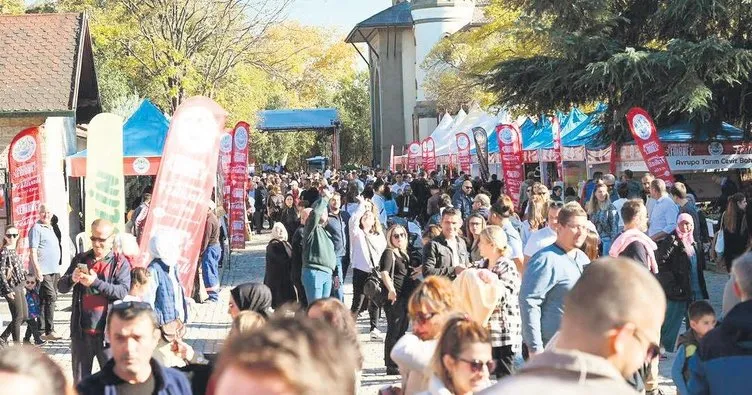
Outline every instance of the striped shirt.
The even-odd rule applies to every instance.
[[[517,269],[513,261],[502,257],[491,270],[501,281],[504,291],[488,322],[487,327],[491,336],[491,347],[511,346],[515,352],[519,352],[521,347],[522,339],[521,323],[522,325],[519,302],[519,294],[521,283],[521,278]],[[484,268],[488,268],[488,264],[485,260],[480,266]]]

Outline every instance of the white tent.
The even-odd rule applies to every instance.
[[[470,111],[460,124],[456,122],[449,135],[440,144],[437,140],[436,147],[436,156],[442,156],[457,152],[456,141],[456,135],[461,132],[467,133],[471,138],[471,150],[474,145],[474,140],[471,135],[472,128],[479,126],[483,127],[489,135],[493,132],[493,128],[496,126],[497,118],[485,112],[476,103],[470,110]]]
[[[450,132],[451,126],[454,122],[456,118],[453,118],[449,113],[445,113],[438,125],[431,134],[430,136],[434,141],[435,144],[446,139],[446,135]],[[460,114],[457,115],[459,118]]]

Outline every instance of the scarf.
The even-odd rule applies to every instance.
[[[655,255],[655,251],[657,247],[656,243],[645,234],[637,229],[630,229],[625,231],[613,242],[609,251],[609,255],[613,257],[618,257],[621,252],[628,247],[631,243],[636,241],[641,243],[646,247],[648,256],[648,262],[645,263],[651,272],[657,274],[658,272],[658,267]]]
[[[246,283],[237,286],[231,290],[231,295],[239,310],[243,311],[247,310],[257,312],[267,318],[271,312],[272,302],[272,295],[269,287],[260,283]]]
[[[693,237],[693,232],[682,232],[680,227],[677,226],[676,231],[677,236],[681,241],[684,247],[686,254],[690,257],[695,256],[695,249],[693,245],[695,241]],[[680,214],[677,220],[677,225],[679,225],[685,222],[692,224],[694,229],[694,223],[693,219],[691,215],[687,213],[682,213],[684,214]]]

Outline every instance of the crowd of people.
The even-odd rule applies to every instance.
[[[516,197],[511,197],[494,174],[488,182],[462,174],[452,180],[440,173],[368,171],[367,172],[264,173],[251,179],[247,192],[249,235],[271,229],[263,283],[241,284],[231,289],[227,311],[234,321],[219,355],[197,353],[183,339],[190,316],[188,299],[178,279],[179,236],[163,230],[146,239],[152,259],[144,269],[129,265],[138,250],[139,225],[148,213],[148,195],[133,218],[130,234],[116,234],[114,224],[100,218],[91,223],[91,249],[73,258],[63,276],[54,275],[62,262],[46,209],[29,237],[33,256],[28,274],[15,251],[19,230],[7,227],[0,256],[0,292],[7,300],[13,318],[0,338],[7,345],[10,337],[16,345],[0,350],[0,376],[6,384],[30,394],[91,394],[114,393],[153,394],[235,394],[253,391],[270,394],[358,394],[364,362],[355,321],[367,313],[371,341],[383,342],[385,374],[398,377],[401,384],[380,389],[383,394],[570,393],[658,394],[658,365],[666,353],[677,352],[671,375],[681,394],[743,394],[744,378],[738,372],[752,364],[747,343],[752,339],[752,253],[746,253],[750,238],[745,196],[729,190],[719,230],[712,241],[687,183],[675,182],[671,187],[647,174],[638,183],[629,170],[621,176],[595,174],[579,191],[556,184],[550,189],[530,174]],[[71,342],[73,384],[40,350],[21,342],[40,344],[56,338],[51,317],[57,292],[72,293]],[[210,203],[200,265],[209,303],[219,300],[218,263],[221,259],[222,217]],[[709,303],[704,275],[707,244],[717,261],[731,272],[722,312],[716,313]],[[345,306],[344,281],[353,282],[351,306]],[[386,320],[386,334],[379,330],[382,313]],[[101,370],[91,374],[95,357]],[[21,327],[26,322],[28,330],[21,341]]]

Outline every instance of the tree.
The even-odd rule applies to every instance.
[[[479,76],[487,75],[497,63],[508,58],[530,56],[539,50],[538,45],[533,41],[515,34],[520,12],[495,1],[484,8],[486,23],[457,32],[443,39],[436,44],[427,57],[422,67],[426,70],[427,76],[424,86],[430,98],[436,100],[438,107],[454,112],[462,106],[469,106],[473,101],[485,108],[494,103],[494,96],[488,92]]]
[[[372,160],[372,144],[370,124],[371,117],[370,110],[368,72],[362,71],[353,76],[345,78],[339,81],[339,88],[333,102],[340,112],[341,126],[340,144],[341,150],[341,164],[362,165],[370,164]]]
[[[707,127],[711,130],[720,130],[720,123],[725,121],[740,125],[749,133],[752,107],[752,38],[747,30],[752,20],[752,7],[747,0],[576,0],[561,2],[546,0],[501,0],[505,5],[520,11],[519,24],[528,29],[524,34],[538,36],[543,44],[540,53],[501,60],[483,80],[500,105],[521,107],[530,113],[550,113],[569,106],[603,102],[610,106],[603,119],[607,139],[622,141],[629,135],[624,116],[630,107],[639,106],[646,108],[660,124],[669,124],[681,120],[689,120],[696,128]]]
[[[0,0],[0,14],[10,14],[14,15],[19,14],[23,14],[25,8],[23,0]]]

